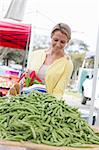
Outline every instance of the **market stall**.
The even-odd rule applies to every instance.
[[[73,108],[67,105],[64,100],[60,100],[51,95],[50,94],[33,91],[33,92],[26,95],[22,95],[12,96],[0,98],[0,140],[1,138],[0,145],[0,149],[2,150],[4,149],[9,150],[13,149],[14,150],[47,150],[83,150],[98,150],[99,148],[99,135],[95,133],[95,132],[88,124],[84,119],[82,119],[80,114],[76,108]]]
[[[5,96],[10,88],[11,86],[12,88],[12,85],[16,83],[17,82],[18,82],[20,75],[21,71],[19,70],[12,69],[11,67],[6,66],[2,65],[4,66],[0,66],[0,90],[1,96]]]
[[[21,50],[26,50],[26,47],[29,34],[30,36],[31,30],[31,25],[23,24],[24,23],[19,23],[15,21],[6,21],[6,20],[4,21],[0,20],[0,46],[6,47],[13,48]],[[29,45],[29,40],[28,43]]]
[[[96,133],[81,116],[77,109],[72,107],[68,106],[65,101],[60,99],[60,100],[49,94],[35,91],[33,91],[27,95],[21,95],[5,97],[0,98],[0,143],[4,148],[11,147],[15,146],[15,148],[23,147],[24,149],[28,148],[32,150],[53,150],[51,149],[58,150],[76,150],[80,150],[86,148],[85,150],[99,148],[99,134]],[[11,149],[6,149],[9,150]]]
[[[21,51],[24,50],[26,54],[28,50],[30,39],[31,29],[31,25],[20,23],[16,21],[9,19],[10,20],[5,19],[1,19],[3,20],[0,20],[0,46],[6,48],[4,47],[11,48],[12,48],[16,50],[16,49]],[[0,66],[1,67],[0,76],[0,92],[2,96],[6,95],[10,87],[19,80],[20,74],[21,74],[20,71],[13,69],[9,67],[4,66]],[[25,54],[24,56],[24,61],[23,68],[24,70],[24,65],[26,60],[26,56]],[[3,51],[3,48],[2,49]]]

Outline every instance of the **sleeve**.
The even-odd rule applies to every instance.
[[[65,66],[64,71],[61,75],[60,78],[55,87],[53,90],[53,93],[52,94],[59,98],[63,96],[65,89],[68,84],[70,80],[70,78],[72,74],[73,68],[73,64],[71,60],[72,59],[68,60],[68,62]]]
[[[32,52],[31,55],[30,59],[29,59],[27,68],[30,70],[35,70],[37,74],[38,72],[38,71],[43,63],[46,57],[46,54],[44,50],[36,50]]]

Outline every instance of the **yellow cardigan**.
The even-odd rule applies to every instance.
[[[64,91],[66,87],[69,82],[73,69],[73,64],[70,57],[68,56],[64,56],[59,59],[55,60],[53,64],[49,65],[49,66],[46,72],[45,79],[46,86],[47,92],[54,95],[54,96],[61,97],[64,93]],[[41,66],[44,62],[46,57],[46,54],[44,50],[36,50],[38,51],[33,51],[32,55],[31,53],[31,58],[28,65],[28,69],[33,70],[34,70],[38,73],[39,70]]]

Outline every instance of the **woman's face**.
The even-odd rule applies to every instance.
[[[63,51],[65,46],[68,41],[67,36],[63,33],[62,32],[57,30],[57,31],[54,32],[52,36],[51,45],[53,53],[54,52],[58,52],[56,53]]]

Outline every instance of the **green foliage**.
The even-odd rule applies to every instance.
[[[85,52],[81,53],[77,52],[72,52],[70,53],[71,57],[72,60],[74,65],[74,69],[76,69],[80,67],[81,67],[82,64],[85,57]]]

